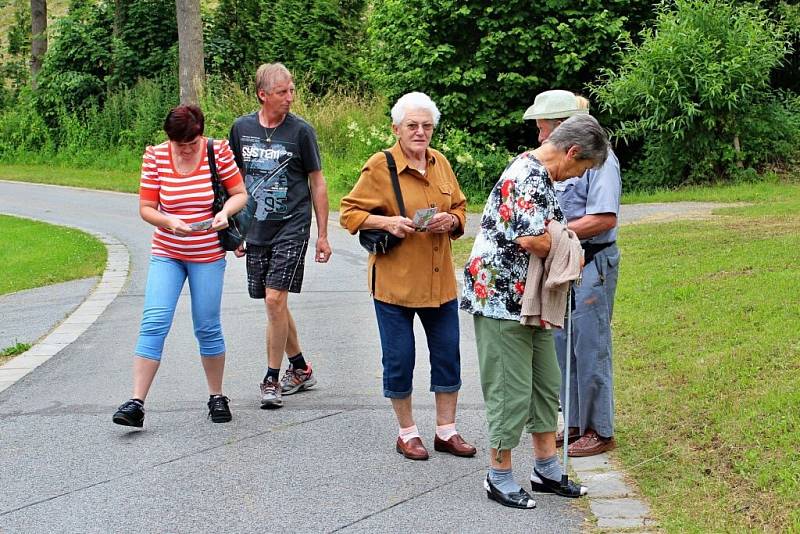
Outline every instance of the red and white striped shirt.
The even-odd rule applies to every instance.
[[[143,157],[140,187],[140,200],[158,202],[161,213],[177,217],[187,224],[204,221],[213,218],[212,205],[214,199],[205,141],[203,145],[203,155],[197,167],[186,175],[175,170],[168,141],[159,145],[147,147]],[[151,251],[153,255],[193,262],[211,262],[225,257],[225,252],[220,245],[217,232],[212,230],[197,231],[183,237],[178,236],[166,229],[157,227],[154,232]],[[214,141],[214,150],[217,169],[220,180],[228,191],[243,181],[227,140]]]

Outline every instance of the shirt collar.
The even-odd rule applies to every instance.
[[[389,149],[393,156],[397,164],[398,173],[402,172],[407,169],[414,169],[408,165],[408,162],[400,146],[399,141],[398,141]],[[430,148],[426,148],[426,158],[429,164],[434,165],[436,164],[436,158],[433,152]]]

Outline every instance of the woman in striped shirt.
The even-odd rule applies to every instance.
[[[154,227],[150,261],[141,328],[135,351],[133,397],[118,408],[112,419],[115,423],[127,426],[142,427],[144,417],[144,401],[159,366],[165,338],[171,326],[176,305],[184,283],[188,277],[191,296],[192,319],[210,394],[208,404],[209,416],[213,422],[229,422],[231,418],[227,397],[221,393],[225,359],[225,347],[220,321],[220,311],[226,252],[220,246],[217,231],[225,228],[229,217],[243,208],[247,200],[247,193],[227,141],[214,142],[214,150],[219,177],[230,196],[220,213],[212,214],[213,192],[207,154],[207,139],[203,137],[204,117],[198,106],[182,105],[170,110],[163,126],[169,140],[157,146],[148,146],[143,157],[140,187],[140,216]]]

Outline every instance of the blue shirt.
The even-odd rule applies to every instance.
[[[560,206],[569,222],[587,215],[613,213],[618,216],[620,211],[621,177],[619,163],[613,151],[609,150],[606,162],[598,169],[591,169],[579,178],[554,183]],[[582,241],[594,243],[606,243],[616,241],[618,225],[613,228],[596,236]]]

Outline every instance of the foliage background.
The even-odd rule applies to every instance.
[[[738,9],[757,21],[745,31],[724,33],[732,7],[720,0],[665,0],[654,6],[650,0],[509,2],[491,3],[470,0],[220,0],[203,4],[206,68],[210,77],[202,104],[211,115],[231,118],[233,108],[247,113],[255,108],[255,100],[247,101],[255,67],[265,61],[283,60],[295,74],[305,93],[303,112],[322,120],[341,109],[345,115],[327,120],[335,131],[320,135],[329,178],[344,189],[354,180],[366,153],[388,139],[388,108],[398,95],[415,89],[430,93],[444,115],[434,142],[450,159],[472,201],[482,201],[513,153],[536,145],[536,129],[520,120],[536,92],[559,86],[595,96],[594,113],[611,129],[624,167],[624,188],[651,188],[720,180],[754,180],[762,170],[793,164],[798,144],[798,53],[790,47],[798,41],[800,12],[797,1],[737,2]],[[68,13],[49,26],[50,45],[36,93],[30,92],[26,61],[29,48],[29,1],[2,0],[7,27],[0,70],[0,161],[12,163],[43,162],[136,170],[143,145],[160,140],[160,120],[177,100],[176,26],[173,0],[69,0]],[[670,17],[693,6],[706,10],[705,40],[672,24]],[[341,140],[353,120],[362,132],[381,132],[361,144],[362,135],[349,137],[348,151],[341,150]],[[742,151],[735,152],[729,139],[738,132]],[[655,80],[649,93],[636,85],[644,79]],[[64,0],[53,0],[50,5],[63,10]],[[629,116],[629,110],[646,111],[640,117]],[[716,66],[712,58],[721,54],[726,59]],[[227,126],[211,133],[224,136]],[[725,46],[713,44],[711,34]]]
[[[604,68],[603,81],[592,90],[603,106],[616,121],[616,135],[621,138],[643,140],[645,158],[639,160],[632,184],[653,187],[705,181],[709,176],[735,176],[740,168],[758,166],[790,157],[795,150],[800,114],[797,99],[788,92],[778,93],[770,89],[770,74],[775,71],[789,50],[784,26],[771,20],[766,12],[755,5],[734,5],[719,1],[676,0],[674,4],[660,6],[654,27],[641,31],[639,45],[627,40],[618,69]]]

